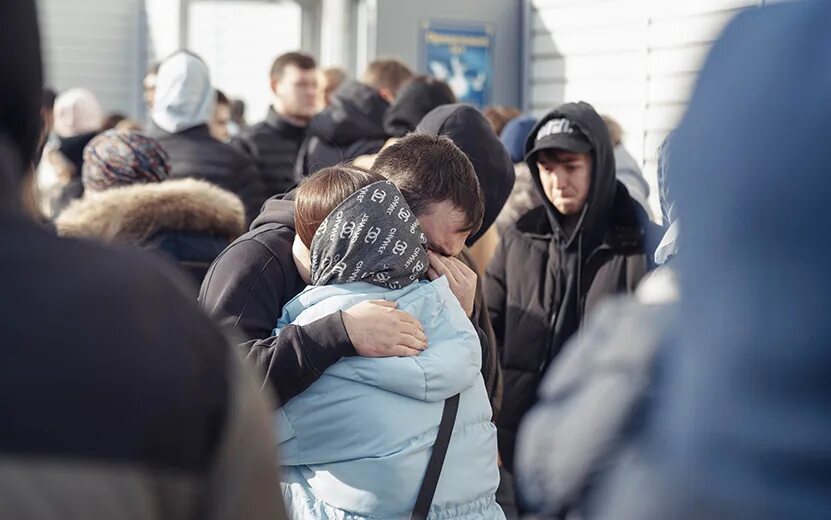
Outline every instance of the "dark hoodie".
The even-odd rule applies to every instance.
[[[485,206],[483,221],[479,230],[467,239],[466,244],[470,247],[487,231],[501,211],[513,187],[515,179],[514,169],[506,150],[483,115],[472,106],[464,104],[452,104],[438,107],[428,113],[417,127],[418,132],[434,136],[443,135],[449,137],[466,155],[473,165],[482,190]],[[482,371],[494,411],[494,417],[498,417],[501,410],[503,378],[499,367],[495,336],[486,307],[482,279],[477,282],[473,321],[482,332],[483,356]],[[459,258],[475,271],[481,272],[466,248]]]
[[[829,480],[831,473],[831,414],[830,341],[831,286],[828,197],[831,185],[828,169],[831,158],[827,129],[831,108],[828,89],[831,84],[831,2],[805,1],[748,10],[737,16],[711,50],[686,114],[672,140],[672,180],[685,242],[675,261],[681,286],[680,316],[660,369],[656,401],[640,443],[612,485],[614,496],[597,518],[690,520],[703,518],[770,519],[825,519],[830,517]],[[650,489],[650,500],[643,500],[643,489]]]
[[[632,291],[651,266],[653,243],[661,235],[656,226],[650,224],[642,209],[616,180],[612,143],[604,122],[591,106],[583,102],[566,104],[543,117],[527,139],[526,150],[532,150],[537,131],[552,118],[568,118],[579,127],[591,143],[593,165],[591,185],[587,201],[576,225],[570,232],[563,228],[563,217],[543,193],[538,166],[533,158],[527,162],[544,205],[532,210],[506,231],[486,273],[486,296],[498,345],[505,381],[503,410],[498,422],[502,463],[511,471],[516,430],[524,414],[535,401],[540,379],[565,342],[578,328],[584,316],[600,300],[609,294]]]
[[[300,150],[295,170],[297,178],[302,178],[323,168],[354,159],[362,155],[378,153],[388,136],[383,126],[384,114],[390,106],[375,89],[353,80],[349,80],[339,87],[333,95],[332,104],[312,119],[307,129],[307,138]]]
[[[391,137],[402,137],[416,129],[426,114],[438,106],[455,103],[456,99],[452,91],[446,83],[427,76],[422,76],[411,79],[400,91],[393,104],[386,112],[384,119],[384,128]]]
[[[171,518],[285,518],[279,494],[272,492],[280,485],[266,404],[246,368],[227,344],[222,332],[195,306],[187,284],[145,254],[56,237],[29,220],[22,212],[20,198],[24,174],[31,164],[38,138],[42,76],[35,1],[5,0],[0,5],[0,177],[0,269],[4,283],[0,299],[0,328],[3,332],[0,374],[4,391],[0,392],[0,518],[93,518],[161,520]]]
[[[514,185],[515,177],[513,165],[506,150],[483,115],[471,105],[457,104],[438,106],[423,117],[417,128],[417,132],[434,136],[443,135],[449,137],[467,156],[473,165],[483,193],[485,205],[483,221],[479,230],[468,238],[466,245],[471,246],[489,229],[502,209]]]
[[[345,356],[356,355],[354,347],[349,339],[340,313],[330,315],[303,327],[289,326],[277,337],[271,337],[274,326],[285,304],[307,286],[298,273],[292,253],[292,246],[295,235],[294,224],[294,203],[290,195],[285,199],[276,196],[266,202],[262,211],[252,224],[249,232],[240,237],[221,253],[206,274],[200,291],[199,302],[208,313],[220,322],[240,328],[248,341],[239,346],[243,353],[259,367],[281,402],[285,402],[304,390],[318,378],[326,368]]]

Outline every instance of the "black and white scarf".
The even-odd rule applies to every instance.
[[[418,221],[399,190],[390,181],[380,181],[369,185],[352,194],[333,210],[321,224],[312,239],[310,275],[312,284],[319,286],[362,281],[391,289],[400,289],[421,278],[427,271],[429,263],[426,251],[426,238]]]

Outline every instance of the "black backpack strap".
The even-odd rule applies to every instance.
[[[443,411],[436,439],[418,495],[412,515],[410,520],[426,520],[435,493],[449,445],[459,405],[460,396],[457,394],[445,400]]]

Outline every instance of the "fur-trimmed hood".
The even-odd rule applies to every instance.
[[[245,213],[240,199],[235,195],[204,181],[193,179],[182,179],[150,184],[142,184],[110,189],[99,193],[90,193],[67,208],[55,222],[58,233],[63,236],[94,238],[108,242],[143,243],[161,230],[171,231],[202,232],[233,240],[245,230]]]

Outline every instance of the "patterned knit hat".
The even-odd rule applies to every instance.
[[[102,191],[110,188],[135,184],[160,182],[168,178],[170,172],[168,155],[159,142],[152,138],[135,132],[121,132],[114,130],[109,130],[95,137],[85,148],[82,178],[85,190],[90,191]]]

